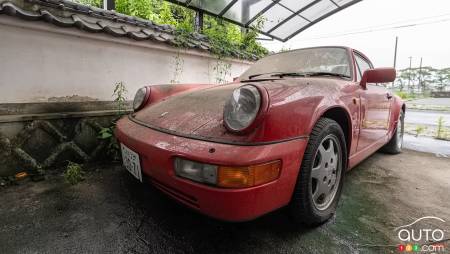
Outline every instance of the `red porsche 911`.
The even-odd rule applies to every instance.
[[[385,88],[384,83],[393,82],[396,76],[394,68],[374,68],[370,60],[360,52],[346,47],[318,47],[301,49],[270,55],[256,62],[233,83],[222,85],[191,84],[185,85],[153,85],[144,87],[137,91],[133,102],[134,112],[118,121],[116,135],[121,145],[123,161],[127,170],[141,181],[148,180],[157,188],[183,204],[202,213],[221,220],[234,221],[250,220],[279,208],[287,206],[295,222],[313,226],[323,223],[334,214],[341,193],[345,172],[381,148],[386,152],[395,154],[401,152],[403,135],[404,102]]]

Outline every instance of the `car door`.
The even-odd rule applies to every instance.
[[[379,84],[367,84],[367,89],[360,93],[361,117],[360,133],[358,143],[357,151],[363,150],[383,138],[385,138],[388,132],[388,127],[390,111],[390,99],[392,97],[385,87]],[[355,60],[357,68],[357,80],[359,83],[365,70],[373,68],[372,63],[359,54],[355,53]]]

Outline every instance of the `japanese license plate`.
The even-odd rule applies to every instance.
[[[122,154],[123,164],[128,171],[134,176],[142,182],[142,173],[141,168],[139,155],[135,152],[133,151],[129,148],[122,144],[121,145],[121,150]]]

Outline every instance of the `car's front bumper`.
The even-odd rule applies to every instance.
[[[216,143],[186,138],[168,134],[151,129],[132,122],[127,117],[118,121],[116,129],[116,135],[119,141],[140,155],[141,165],[143,172],[156,187],[180,202],[200,212],[215,218],[230,221],[243,221],[253,219],[288,204],[291,198],[296,181],[300,165],[307,142],[305,138],[267,145],[251,146],[242,146]],[[225,189],[198,183],[176,176],[174,172],[174,157],[181,157],[191,160],[217,165],[240,166],[251,165],[276,160],[282,160],[282,167],[279,179],[259,186],[241,189]]]

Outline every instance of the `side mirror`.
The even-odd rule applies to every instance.
[[[376,68],[374,69],[370,69],[365,71],[361,79],[360,86],[364,89],[368,88],[367,87],[367,83],[384,83],[393,82],[396,78],[396,70],[393,68]]]

